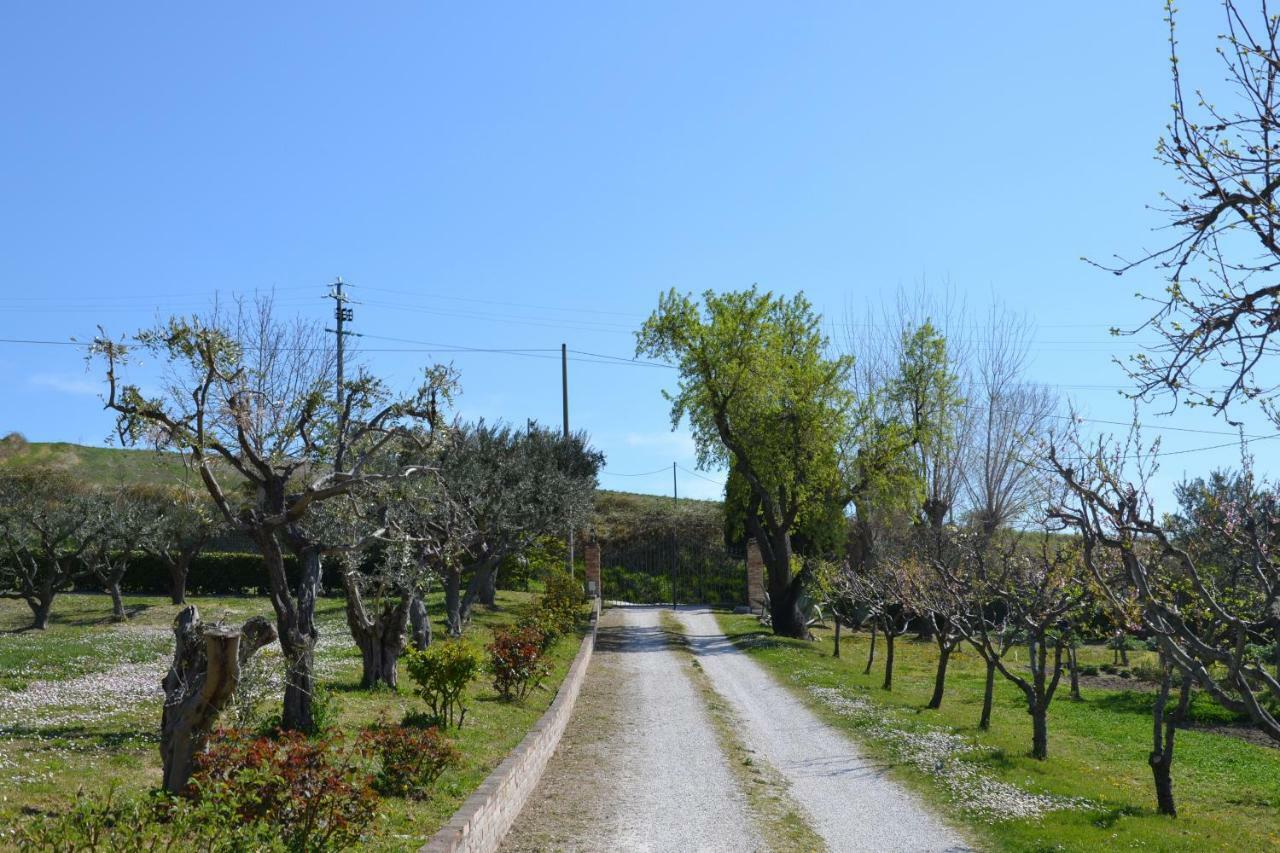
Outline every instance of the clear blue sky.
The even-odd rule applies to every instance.
[[[995,295],[1038,322],[1033,378],[1063,386],[1090,416],[1126,420],[1130,408],[1113,390],[1126,381],[1108,357],[1133,345],[1108,338],[1106,328],[1142,317],[1134,290],[1159,291],[1154,270],[1118,280],[1079,261],[1154,244],[1158,218],[1143,208],[1173,181],[1151,158],[1168,113],[1167,43],[1159,1],[1072,3],[586,3],[6,4],[0,14],[7,49],[0,56],[0,189],[0,337],[58,340],[134,330],[162,314],[206,308],[214,293],[273,289],[288,309],[327,318],[326,286],[338,274],[356,286],[356,329],[372,335],[472,348],[559,348],[630,357],[634,331],[665,288],[803,290],[832,320],[901,286],[948,280],[978,308]],[[571,365],[572,417],[609,454],[604,486],[666,493],[670,476],[618,477],[694,461],[686,432],[671,433],[660,389],[674,379],[668,370],[576,361]],[[94,398],[99,384],[73,347],[0,344],[0,433],[18,429],[32,439],[103,443],[111,423]],[[463,415],[559,422],[559,365],[553,354],[440,353],[463,372]],[[1212,87],[1223,77],[1209,58],[1222,13],[1206,1],[1183,15],[1189,71]],[[412,345],[367,338],[363,344],[376,368],[406,383],[427,354],[372,351]],[[1163,482],[1233,461],[1229,449],[1168,457]],[[1167,431],[1164,448],[1178,451],[1231,441],[1229,436]],[[1182,413],[1150,424],[1223,431],[1224,423]],[[684,495],[717,496],[718,484],[681,474]],[[1265,441],[1256,447],[1263,470],[1277,459]]]

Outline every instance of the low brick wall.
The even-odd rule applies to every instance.
[[[551,705],[520,743],[468,798],[450,820],[420,849],[420,853],[489,853],[496,850],[538,783],[551,756],[557,747],[574,707],[593,652],[600,607],[598,599],[593,606],[591,627],[580,648]]]

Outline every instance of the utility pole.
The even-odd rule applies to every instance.
[[[352,301],[344,294],[344,282],[338,277],[326,297],[335,300],[335,318],[336,328],[325,330],[336,335],[336,391],[335,395],[339,421],[338,443],[335,462],[340,468],[343,454],[346,423],[344,404],[345,395],[344,382],[345,354],[345,338],[352,335],[359,336],[359,334],[348,331],[344,328],[346,323],[353,321],[353,311],[347,304]]]
[[[567,343],[562,343],[561,351],[562,357],[562,402],[563,424],[563,436],[566,441],[570,438],[569,415],[568,380],[567,353]],[[571,576],[574,577],[574,532],[571,521],[567,538],[567,566]]]

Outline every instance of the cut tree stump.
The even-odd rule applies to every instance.
[[[165,693],[160,747],[163,769],[163,784],[166,791],[177,794],[185,789],[194,768],[194,756],[204,748],[217,716],[230,700],[239,682],[241,666],[261,648],[277,639],[276,630],[266,618],[252,617],[239,628],[221,624],[203,625],[196,606],[187,606],[176,616],[173,628],[176,642],[173,664],[161,683]]]

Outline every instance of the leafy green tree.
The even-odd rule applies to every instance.
[[[767,568],[772,626],[777,635],[807,637],[804,617],[797,606],[806,572],[794,572],[792,536],[805,516],[821,517],[831,505],[844,507],[855,488],[843,455],[855,401],[848,382],[852,358],[827,356],[828,340],[820,329],[820,319],[802,293],[789,299],[753,289],[723,294],[706,291],[700,307],[691,297],[671,291],[661,296],[659,306],[637,334],[637,354],[675,362],[681,372],[678,390],[669,394],[673,427],[688,417],[697,447],[699,467],[725,466],[750,486],[745,515],[748,532],[756,539]]]

